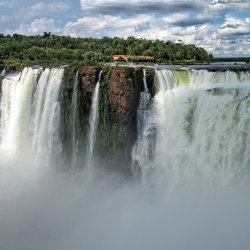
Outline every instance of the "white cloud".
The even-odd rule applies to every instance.
[[[250,4],[249,0],[213,0],[209,7],[211,11],[215,11],[217,12],[224,11],[232,9],[233,10],[235,9],[243,11],[244,10],[250,9]]]
[[[218,31],[218,35],[221,36],[232,36],[236,35],[239,36],[246,35],[250,35],[250,18],[240,19],[235,18],[233,17],[227,16],[224,23],[223,23]]]
[[[68,35],[75,36],[90,36],[99,37],[105,35],[105,33],[109,35],[116,34],[121,34],[121,36],[126,36],[130,32],[135,33],[135,29],[136,27],[145,23],[149,23],[153,21],[153,17],[144,15],[140,15],[134,18],[130,18],[124,19],[119,16],[112,16],[108,15],[102,16],[103,15],[95,17],[84,17],[79,19],[75,22],[70,22],[65,26],[64,33]]]
[[[175,41],[181,39],[185,42],[194,42],[195,34],[195,26],[182,28],[180,27],[171,27],[164,22],[164,20],[155,18],[156,17],[145,15],[140,15],[136,17],[126,18],[122,18],[119,16],[108,16],[110,15],[103,16],[102,15],[95,17],[86,17],[79,19],[75,22],[69,22],[66,26],[64,30],[65,35],[90,37],[102,37],[106,35],[114,37],[114,36],[123,37],[133,36],[139,38],[145,38],[155,40],[155,39],[170,40]]]
[[[43,2],[39,2],[29,7],[25,7],[20,9],[19,14],[19,16],[24,17],[22,18],[28,19],[34,17],[38,17],[47,15],[53,13],[51,14],[59,13],[63,13],[69,10],[70,7],[68,3],[62,2],[55,2],[47,3]]]
[[[174,14],[163,17],[163,19],[166,23],[178,26],[187,27],[187,26],[200,25],[206,23],[211,22],[211,18],[209,14],[202,14],[178,13],[174,13]]]
[[[59,33],[61,30],[57,28],[56,27],[53,19],[41,18],[42,19],[37,19],[33,20],[30,24],[21,24],[19,28],[12,33],[18,33],[28,35],[32,35],[41,34],[44,32],[46,32]]]
[[[143,14],[161,13],[163,14],[177,12],[184,12],[192,10],[196,10],[204,7],[206,2],[205,0],[198,0],[194,1],[188,0],[180,0],[176,1],[168,0],[153,0],[155,1],[149,0],[118,0],[120,1],[114,0],[81,0],[81,6],[82,10],[89,12],[93,12],[103,14],[107,14],[111,15],[122,14],[128,15],[135,14]]]

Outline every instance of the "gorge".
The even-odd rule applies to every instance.
[[[248,234],[250,227],[248,212],[250,207],[249,190],[250,162],[250,67],[234,65],[221,67],[213,66],[168,67],[164,66],[146,67],[107,66],[46,68],[38,66],[26,67],[21,70],[5,69],[1,75],[0,110],[0,226],[0,249],[39,249],[195,249],[247,249],[250,245]]]

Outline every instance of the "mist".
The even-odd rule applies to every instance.
[[[141,249],[249,249],[250,245],[249,235],[250,225],[250,219],[248,215],[250,210],[249,183],[235,185],[207,187],[198,181],[193,184],[192,188],[180,187],[170,193],[163,184],[146,185],[141,182],[130,179],[124,179],[120,176],[100,170],[61,172],[55,172],[55,166],[40,168],[19,159],[15,162],[5,164],[0,169],[0,250],[46,250],[108,249],[112,250]]]

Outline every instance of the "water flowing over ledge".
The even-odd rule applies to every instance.
[[[250,184],[250,71],[242,72],[229,71],[223,72],[213,72],[205,70],[183,70],[118,67],[56,68],[36,68],[24,68],[21,74],[7,74],[1,83],[0,104],[0,250],[20,250],[35,249],[40,250],[97,249],[124,250],[201,249],[205,250],[216,249],[234,250],[240,248],[249,249],[250,245],[248,234],[250,227],[249,211],[250,207],[249,190]],[[91,144],[91,169],[88,160],[88,149]],[[92,126],[91,134],[89,120]]]
[[[88,156],[87,155],[88,161],[88,166],[90,169],[93,163],[93,155],[96,138],[98,122],[99,122],[99,93],[100,83],[102,75],[102,71],[99,72],[98,81],[96,85],[92,98],[92,102],[91,109],[89,117],[89,131],[88,146],[87,150]]]
[[[37,164],[49,165],[53,163],[79,167],[90,166],[95,158],[95,165],[105,165],[114,169],[122,158],[124,169],[129,172],[132,168],[132,174],[139,177],[146,181],[158,172],[165,173],[166,177],[173,186],[190,179],[197,174],[204,176],[208,175],[218,182],[225,183],[235,180],[242,175],[247,176],[249,161],[249,97],[250,75],[249,71],[236,72],[232,71],[220,72],[210,72],[204,69],[200,70],[137,69],[117,67],[103,68],[90,68],[75,70],[70,73],[69,69],[57,68],[25,68],[20,75],[9,74],[3,80],[1,86],[1,118],[0,129],[1,139],[0,143],[2,152],[11,157],[17,153],[32,152]]]

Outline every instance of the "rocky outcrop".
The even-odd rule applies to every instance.
[[[99,73],[102,68],[98,67],[97,67],[91,66],[93,67],[88,67],[82,68],[79,70],[80,80],[81,89],[87,92],[88,93],[92,93],[94,90],[96,82],[97,82]]]
[[[127,171],[130,164],[132,147],[136,141],[137,133],[136,129],[137,125],[137,109],[139,101],[139,96],[140,92],[143,88],[142,68],[122,67],[84,67],[79,70],[80,88],[80,109],[79,114],[81,121],[81,130],[85,132],[85,136],[88,132],[88,119],[91,106],[91,99],[96,83],[97,83],[100,70],[103,71],[100,85],[99,108],[99,122],[95,150],[96,159],[105,159],[106,165],[110,168],[125,169]],[[153,94],[155,92],[154,83],[154,69],[147,69],[147,78],[149,90]]]
[[[110,110],[114,113],[111,113],[114,122],[121,124],[126,124],[131,127],[134,122],[133,122],[136,118],[137,105],[138,105],[139,92],[141,83],[141,69],[115,67],[110,69],[110,76],[108,80],[107,90],[108,92],[108,97],[110,105]]]
[[[136,140],[137,134],[137,110],[140,92],[143,88],[143,79],[142,68],[122,67],[84,67],[79,69],[70,67],[66,67],[65,71],[62,89],[61,100],[63,108],[64,126],[63,132],[64,140],[64,146],[65,156],[69,152],[71,152],[70,148],[72,147],[70,137],[72,124],[71,107],[73,88],[77,70],[79,71],[78,78],[79,83],[77,89],[78,93],[77,112],[75,124],[78,141],[78,148],[82,155],[84,162],[88,141],[89,117],[92,102],[92,95],[99,77],[99,73],[102,69],[102,75],[100,84],[99,105],[99,122],[94,152],[96,161],[102,161],[100,165],[104,165],[109,168],[123,170],[128,172],[131,161],[131,156],[132,148]],[[147,71],[150,92],[153,89],[153,80],[154,78],[152,70]],[[70,158],[69,154],[66,158]],[[106,164],[102,164],[104,160]]]
[[[116,168],[128,170],[130,165],[130,159],[132,147],[136,139],[137,109],[139,101],[139,94],[142,83],[142,68],[120,67],[110,67],[105,69],[104,70],[104,77],[100,87],[100,102],[99,113],[100,119],[96,144],[96,151],[100,159],[106,159],[108,167],[113,169]]]

